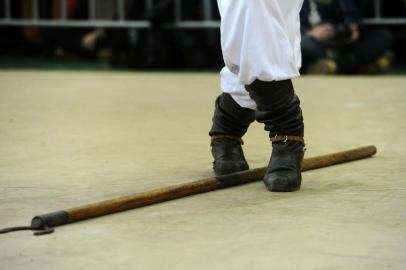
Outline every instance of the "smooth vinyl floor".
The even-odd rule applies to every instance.
[[[284,194],[267,192],[261,182],[203,194],[56,228],[54,234],[34,238],[31,232],[19,232],[0,235],[0,269],[188,269],[302,269],[332,269],[358,270],[406,269],[406,78],[393,76],[363,77],[309,77],[294,80],[295,86],[302,101],[306,127],[307,157],[341,151],[366,145],[375,145],[379,152],[373,158],[303,173],[302,189],[297,192]],[[219,79],[216,73],[166,73],[26,71],[0,71],[0,227],[28,225],[33,216],[101,200],[200,179],[212,176],[208,131],[210,127],[214,100],[218,93]],[[271,146],[262,126],[255,122],[244,138],[244,149],[251,168],[266,166],[271,152]]]

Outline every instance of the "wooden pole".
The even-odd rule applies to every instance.
[[[0,231],[0,233],[5,233],[10,231],[27,229],[36,230],[35,235],[39,235],[54,232],[53,227],[101,216],[145,206],[188,196],[257,181],[262,179],[267,168],[265,167],[255,169],[218,177],[214,177],[183,184],[175,185],[134,194],[72,208],[37,216],[32,219],[31,226],[27,227],[23,227],[7,228]],[[317,169],[338,164],[357,160],[373,156],[377,151],[375,146],[367,146],[351,150],[310,158],[304,159],[302,165],[302,171]]]

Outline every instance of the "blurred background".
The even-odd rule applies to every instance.
[[[52,67],[96,69],[185,70],[219,70],[223,63],[221,55],[219,35],[219,17],[216,0],[43,0],[0,0],[0,68],[47,68]],[[406,68],[406,0],[305,0],[301,16],[302,28],[303,73],[330,74],[356,74],[403,73]]]

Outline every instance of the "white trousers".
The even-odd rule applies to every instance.
[[[249,96],[244,85],[250,84],[257,79],[263,81],[278,81],[298,77],[301,64],[300,33],[300,24],[299,13],[302,6],[303,0],[217,0],[221,16],[221,45],[225,66],[221,72],[221,91],[230,94],[239,105],[246,108],[256,109],[256,104]]]

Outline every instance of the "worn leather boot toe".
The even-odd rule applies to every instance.
[[[274,142],[272,154],[268,167],[263,180],[268,190],[274,192],[291,192],[300,189],[302,177],[301,176],[301,164],[304,154],[304,144],[296,141],[287,141],[285,142],[281,141],[279,142]]]
[[[213,167],[216,176],[234,173],[250,169],[246,160],[241,146],[243,141],[239,138],[234,138],[230,136],[216,136],[212,137],[212,141],[211,145],[212,149],[212,154],[214,158]]]

